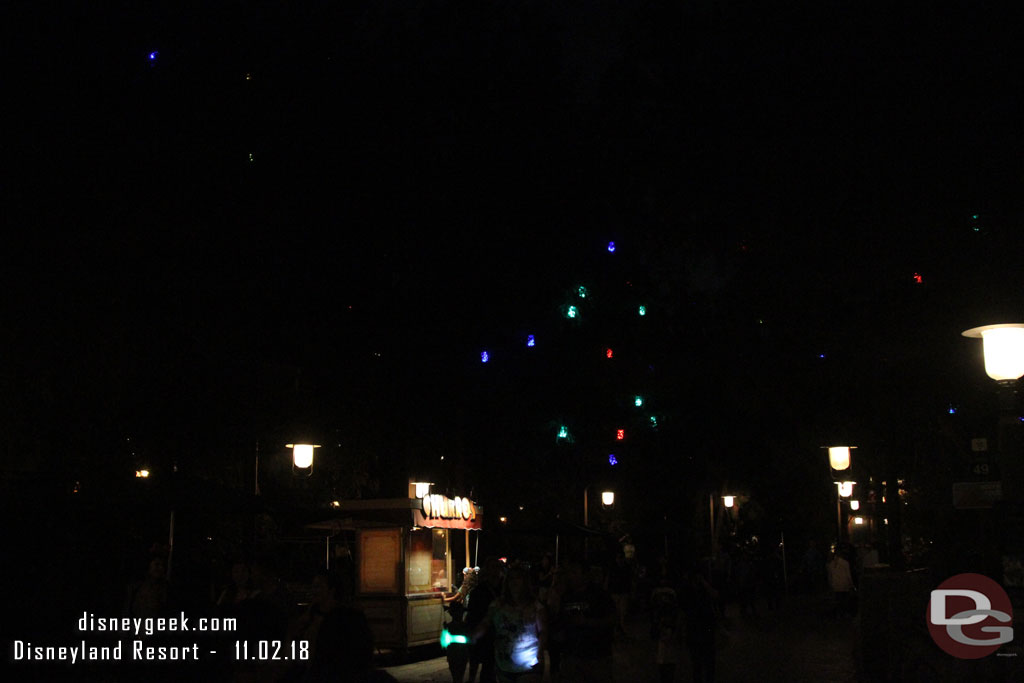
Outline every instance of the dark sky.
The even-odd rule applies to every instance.
[[[873,397],[893,386],[918,386],[931,410],[976,382],[976,355],[957,337],[963,328],[1021,315],[1022,50],[1014,30],[1019,16],[987,14],[975,6],[923,14],[887,4],[808,3],[438,2],[133,3],[10,8],[8,190],[2,269],[8,459],[25,438],[44,449],[70,441],[96,453],[123,432],[142,432],[159,444],[187,442],[186,432],[245,442],[298,421],[342,422],[347,433],[388,433],[370,444],[391,452],[442,451],[476,419],[495,426],[482,445],[524,425],[526,445],[545,410],[521,406],[564,382],[552,357],[541,370],[507,365],[484,383],[476,363],[480,348],[515,349],[529,329],[545,331],[565,355],[619,337],[666,362],[665,387],[699,375],[698,386],[769,386],[746,407],[756,423],[799,418],[827,377],[810,360],[825,352],[849,364],[831,375],[848,398],[832,407],[838,414],[858,405],[870,422]],[[562,329],[557,308],[582,277],[604,297],[584,336]],[[627,279],[659,308],[658,331],[629,336]],[[906,375],[897,382],[877,361],[890,355]],[[300,401],[288,393],[298,370],[309,392]],[[764,400],[782,383],[790,408]]]

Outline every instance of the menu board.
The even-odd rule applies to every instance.
[[[384,529],[382,530],[363,530],[360,534],[359,562],[360,570],[360,593],[390,593],[395,594],[399,593],[398,574],[398,567],[400,559],[400,529]]]

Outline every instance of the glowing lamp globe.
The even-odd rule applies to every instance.
[[[970,329],[963,332],[963,336],[982,339],[986,373],[993,379],[999,381],[1009,381],[1016,380],[1024,376],[1024,323],[990,325]]]
[[[731,508],[734,506],[735,498],[734,496],[723,496],[723,503],[726,508]]]
[[[837,482],[839,493],[840,496],[846,498],[852,496],[853,488],[855,482],[847,481]]]
[[[291,448],[293,456],[293,464],[296,469],[307,469],[313,466],[314,449],[320,447],[319,445],[305,444],[287,444],[286,447]]]
[[[829,454],[830,465],[833,470],[844,470],[850,467],[850,447],[846,446],[836,446],[828,448]]]
[[[858,500],[851,500],[850,502],[850,506],[851,510],[855,511],[859,510],[860,506],[860,504]]]
[[[601,500],[603,505],[609,507],[613,505],[615,500],[615,495],[613,491],[603,491],[601,495]]]

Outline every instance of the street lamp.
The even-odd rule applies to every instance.
[[[717,539],[715,525],[716,510],[714,501],[715,497],[713,493],[709,497],[709,514],[711,541],[711,556],[713,560],[717,556]],[[736,495],[722,495],[723,507],[730,509],[734,507],[736,499]]]
[[[843,529],[841,503],[843,498],[848,498],[852,495],[855,482],[849,481],[836,481],[837,489],[836,507],[837,515],[837,543],[843,540]]]
[[[851,500],[849,504],[850,504],[850,509],[854,511],[858,511],[860,507],[860,504],[858,500]]]
[[[832,470],[842,471],[850,468],[850,450],[857,447],[843,446],[828,446],[830,466]]]
[[[590,486],[584,486],[583,493],[583,517],[584,527],[589,527],[589,490]],[[615,495],[613,491],[606,490],[601,492],[601,503],[604,508],[613,507]],[[584,536],[584,556],[589,557],[589,538]]]
[[[295,444],[286,444],[286,447],[292,449],[293,459],[293,472],[296,470],[304,470],[307,476],[311,476],[314,457],[314,450],[321,447],[320,445],[303,443],[297,443]]]
[[[978,327],[967,330],[961,334],[966,337],[982,339],[986,373],[993,379],[1000,382],[1013,382],[1024,376],[1024,324],[1014,323],[1012,324],[997,324]]]
[[[1009,558],[1005,555],[1013,544],[1010,539],[1019,538],[1024,526],[1019,521],[1021,512],[1020,493],[1024,479],[1024,463],[1020,457],[1021,453],[1017,398],[1018,381],[1024,374],[1024,322],[987,325],[966,330],[961,334],[967,338],[982,338],[985,372],[998,383],[999,419],[998,426],[998,453],[1001,476],[1000,489],[997,497],[1004,507],[1001,516],[1005,520],[999,527],[1002,563],[992,562],[997,566],[1020,560],[1020,554],[1015,558]]]

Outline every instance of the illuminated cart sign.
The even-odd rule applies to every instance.
[[[482,513],[475,503],[468,498],[462,497],[449,498],[438,494],[429,494],[415,500],[413,507],[413,525],[421,527],[457,529],[482,529]]]

